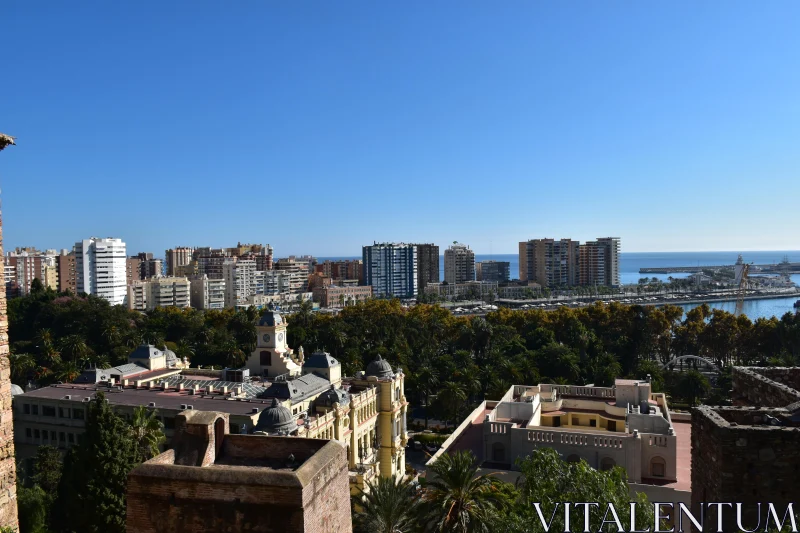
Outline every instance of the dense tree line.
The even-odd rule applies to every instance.
[[[588,519],[591,531],[617,531],[607,523],[607,528],[601,527],[608,505],[613,505],[618,514],[617,518],[626,530],[631,525],[630,495],[624,471],[618,467],[604,472],[593,469],[585,461],[570,463],[563,461],[554,449],[540,449],[516,463],[523,478],[515,485],[503,482],[491,475],[481,475],[472,452],[458,452],[452,455],[443,455],[431,466],[422,486],[416,488],[406,481],[381,479],[370,485],[367,493],[353,498],[354,530],[358,533],[537,533],[547,531],[567,531],[563,502],[593,502],[599,504],[590,508]],[[643,495],[636,498],[637,510],[634,520],[638,531],[646,531],[654,527],[654,510]],[[584,516],[581,509],[573,509],[570,514],[571,530],[583,530]],[[538,503],[547,527],[543,526],[535,507]]]
[[[289,319],[289,344],[296,349],[303,345],[306,352],[325,349],[341,361],[346,376],[363,369],[378,354],[406,371],[408,394],[415,406],[433,404],[437,417],[457,421],[463,410],[487,397],[496,398],[512,384],[558,383],[612,385],[614,378],[652,376],[658,390],[666,390],[691,405],[709,393],[709,387],[698,374],[661,372],[660,367],[678,355],[691,354],[708,358],[723,368],[732,364],[797,364],[800,359],[800,314],[788,313],[780,318],[751,320],[703,305],[686,313],[678,306],[661,307],[599,303],[579,309],[513,311],[503,308],[482,318],[457,316],[435,305],[402,306],[398,301],[374,300],[344,308],[338,315],[314,313],[305,301]],[[63,294],[37,287],[29,296],[9,301],[12,379],[23,387],[30,379],[43,384],[74,379],[85,365],[120,365],[141,341],[172,348],[179,357],[189,357],[193,366],[240,366],[256,344],[256,323],[261,313],[257,309],[209,311],[191,309],[159,308],[147,313],[133,312],[95,297]]]

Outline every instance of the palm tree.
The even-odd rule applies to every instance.
[[[457,420],[459,410],[468,397],[460,384],[452,381],[448,381],[443,384],[440,392],[438,398],[444,405],[446,413],[451,416],[454,423],[455,424]]]
[[[356,510],[354,518],[355,529],[357,533],[403,533],[414,531],[416,527],[417,512],[419,504],[418,498],[410,484],[410,480],[380,477],[374,482],[367,482],[367,490],[362,492],[358,497],[353,499],[353,506]]]
[[[431,478],[427,484],[423,498],[427,520],[433,531],[459,533],[482,533],[491,531],[493,523],[498,511],[504,507],[507,503],[500,488],[499,480],[489,475],[477,475],[478,465],[473,454],[468,451],[460,451],[452,455],[444,454],[432,465],[427,468]]]
[[[60,344],[61,352],[70,360],[74,361],[79,359],[86,355],[90,352],[90,349],[83,337],[76,334],[72,334],[61,339]]]
[[[420,392],[424,395],[425,429],[428,429],[428,420],[429,398],[430,393],[439,383],[438,375],[434,369],[426,363],[417,371],[417,381]]]
[[[58,381],[65,383],[72,383],[80,374],[76,361],[63,361],[57,365],[54,370],[53,377]]]
[[[34,356],[26,353],[16,354],[9,354],[9,358],[11,369],[11,376],[15,380],[24,384],[30,374],[36,367],[36,360]]]
[[[230,368],[239,368],[245,364],[246,360],[246,356],[244,352],[234,339],[229,339],[222,345],[226,360],[226,365]]]
[[[159,454],[160,452],[159,447],[166,439],[163,432],[163,424],[157,417],[157,410],[150,410],[143,406],[139,406],[134,409],[133,417],[131,421],[130,430],[131,436],[137,444],[137,448],[138,460],[143,462]]]

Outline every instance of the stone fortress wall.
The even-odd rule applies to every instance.
[[[733,371],[733,398],[735,405],[726,407],[702,406],[694,410],[692,420],[692,508],[698,514],[702,502],[742,502],[744,511],[743,525],[748,529],[755,528],[759,521],[757,504],[773,503],[780,513],[800,494],[797,483],[800,478],[800,391],[796,388],[800,381],[800,368],[769,368],[735,367]],[[726,526],[732,530],[736,530],[735,513],[726,513]],[[707,512],[706,523],[716,523],[716,517]],[[765,520],[765,510],[761,509],[761,518]],[[760,530],[766,525],[762,521]]]

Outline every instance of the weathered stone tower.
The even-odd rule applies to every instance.
[[[18,525],[16,485],[16,469],[13,437],[12,406],[8,336],[7,306],[4,287],[0,292],[0,527],[10,527],[17,531]],[[12,137],[0,134],[0,152],[8,145],[14,144]],[[2,221],[0,215],[0,272],[4,266],[2,243]]]

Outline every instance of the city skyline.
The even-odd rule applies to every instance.
[[[0,30],[16,51],[5,63],[10,98],[2,102],[3,131],[18,137],[18,146],[4,154],[0,168],[8,246],[61,247],[89,235],[122,237],[133,251],[161,251],[179,245],[225,245],[231,241],[270,242],[280,255],[357,256],[359,248],[372,240],[469,244],[477,254],[512,254],[518,241],[567,234],[583,242],[599,234],[624,236],[626,252],[800,250],[794,199],[800,191],[800,157],[795,148],[800,129],[800,71],[792,67],[800,56],[800,44],[795,37],[800,5],[786,1],[759,7],[737,1],[720,9],[683,2],[660,6],[617,3],[598,5],[379,5],[375,4],[225,7],[198,1],[190,11],[178,6],[44,3],[3,5]],[[310,190],[338,201],[319,206]]]

